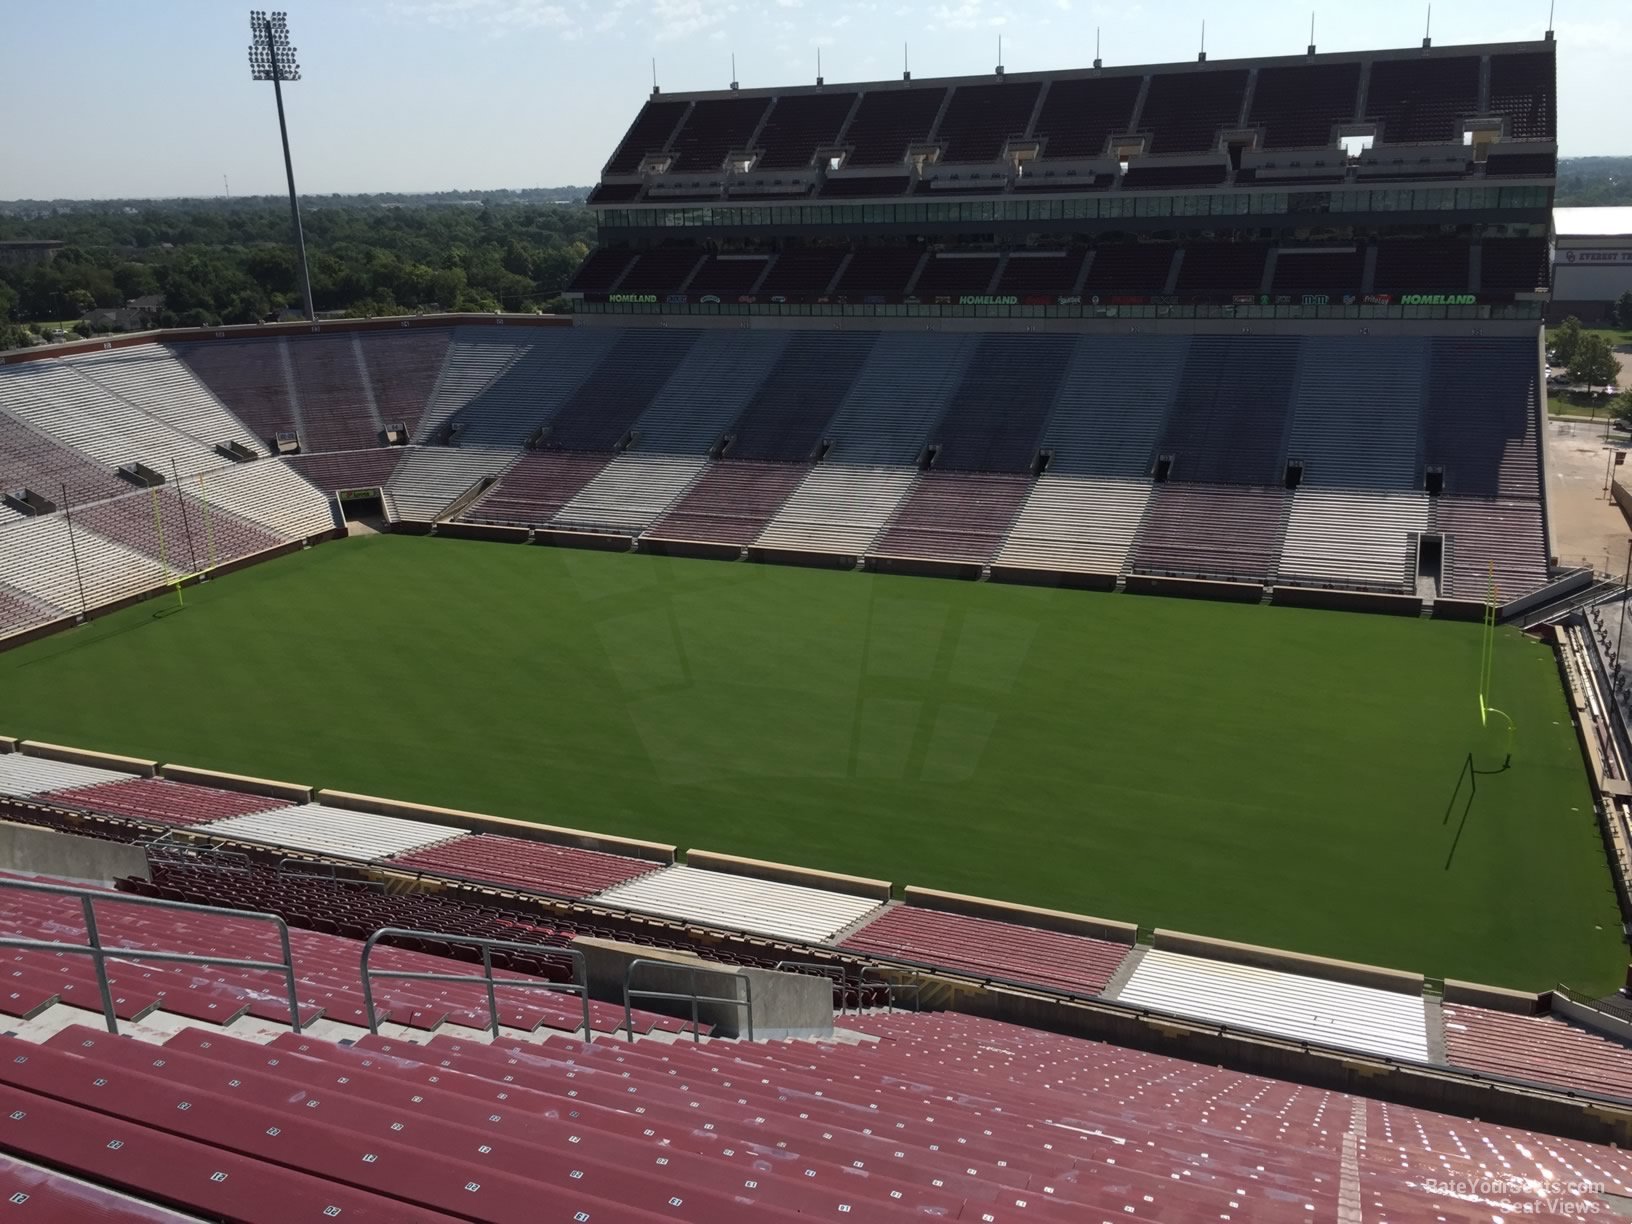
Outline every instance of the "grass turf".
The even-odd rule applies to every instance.
[[[12,734],[805,864],[1532,990],[1562,982],[1599,994],[1618,984],[1626,963],[1611,883],[1552,653],[1506,629],[1496,650],[1496,699],[1519,723],[1512,768],[1455,788],[1469,751],[1494,770],[1504,745],[1477,729],[1478,625],[402,537],[375,537],[330,544],[187,591],[184,611],[168,598],[0,655],[0,690]]]

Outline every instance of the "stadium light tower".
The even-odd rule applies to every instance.
[[[306,318],[315,322],[315,316],[302,226],[295,183],[281,91],[281,82],[300,80],[300,71],[295,48],[290,45],[286,13],[252,10],[249,14],[253,40],[248,50],[252,79],[256,81],[272,81],[274,87],[298,261],[298,270]]]

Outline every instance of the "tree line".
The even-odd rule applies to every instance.
[[[161,326],[209,326],[258,322],[301,303],[287,204],[268,198],[256,207],[222,207],[206,201],[29,211],[29,215],[0,215],[0,240],[55,239],[65,243],[48,262],[0,267],[0,348],[22,345],[45,324],[70,321],[97,307],[123,307],[132,299],[161,294],[165,303],[154,321]],[[303,213],[315,310],[358,316],[403,314],[431,308],[456,312],[529,311],[550,308],[595,239],[594,215],[582,205],[536,203],[348,206],[306,200]]]

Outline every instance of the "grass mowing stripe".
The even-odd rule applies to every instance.
[[[389,536],[328,544],[191,590],[182,613],[154,601],[0,656],[7,733],[817,866],[1509,986],[1613,989],[1626,965],[1613,891],[1552,652],[1510,630],[1498,638],[1494,697],[1519,723],[1512,769],[1480,777],[1472,809],[1450,802],[1468,752],[1499,765],[1501,742],[1480,737],[1476,709],[1479,627],[1410,619]]]

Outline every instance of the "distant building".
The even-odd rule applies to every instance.
[[[1597,322],[1620,295],[1632,289],[1632,207],[1624,206],[1554,208],[1553,295],[1548,317],[1556,321],[1573,313],[1585,322]]]
[[[148,325],[149,315],[144,311],[127,307],[120,308],[99,308],[86,312],[81,320],[93,329],[106,328],[122,331],[138,330]]]
[[[53,258],[57,250],[65,244],[59,240],[9,240],[0,242],[0,265],[19,266],[48,262]]]
[[[158,314],[164,308],[165,298],[163,294],[152,294],[137,297],[129,300],[126,304],[128,308],[150,316]]]

